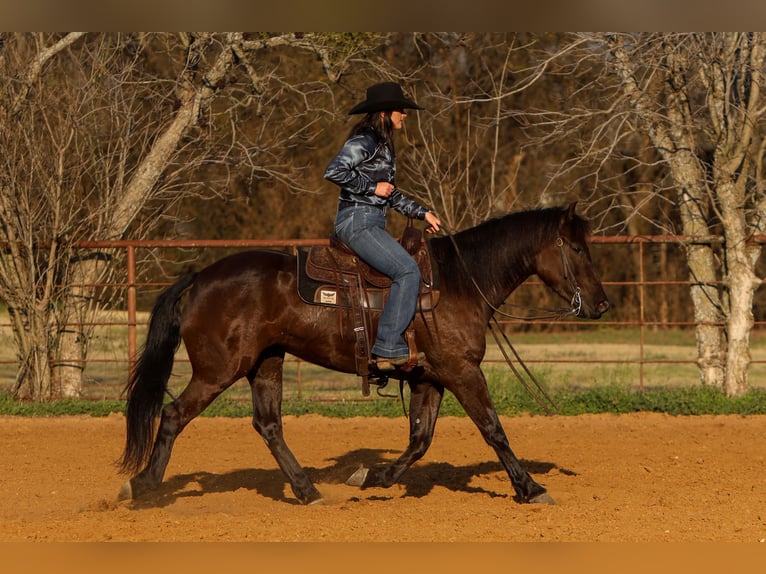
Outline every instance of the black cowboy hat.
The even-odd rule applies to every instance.
[[[383,82],[368,87],[366,93],[366,100],[356,105],[349,111],[349,115],[393,110],[406,108],[420,110],[424,109],[413,101],[405,98],[401,86],[394,82]]]

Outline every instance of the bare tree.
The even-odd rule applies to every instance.
[[[701,381],[735,395],[746,388],[753,296],[760,283],[754,269],[761,250],[747,239],[764,228],[764,154],[762,85],[764,58],[764,34],[342,34],[69,34],[3,34],[0,50],[0,296],[8,306],[20,365],[16,389],[26,397],[76,396],[82,388],[92,318],[110,292],[97,286],[112,283],[119,251],[73,249],[79,239],[142,238],[163,222],[173,219],[182,199],[224,197],[234,189],[257,190],[261,202],[275,185],[292,193],[314,193],[317,186],[317,159],[310,156],[313,144],[335,149],[344,134],[326,129],[372,79],[397,79],[428,110],[411,119],[401,145],[399,185],[438,211],[451,230],[471,225],[500,211],[579,198],[599,229],[624,228],[634,232],[681,232],[694,238],[686,247],[695,316]],[[709,240],[722,232],[725,241],[719,245]]]
[[[409,148],[402,163],[411,180],[413,195],[438,211],[449,229],[461,229],[523,205],[529,198],[519,196],[517,178],[524,155],[518,122],[518,97],[524,96],[541,77],[546,67],[546,62],[530,62],[528,41],[513,34],[431,34],[415,37],[416,47],[428,54],[426,71],[420,74],[416,87],[419,98],[425,97],[429,101],[428,113],[418,114],[414,134],[408,134]]]
[[[760,97],[766,52],[766,35],[759,33],[677,33],[613,34],[575,34],[570,44],[585,48],[569,54],[569,74],[595,79],[580,86],[574,107],[540,113],[535,120],[550,127],[549,137],[579,142],[579,152],[562,164],[557,177],[579,173],[580,181],[590,181],[595,205],[602,205],[601,220],[605,225],[642,218],[655,229],[675,231],[674,214],[680,219],[680,232],[691,237],[686,249],[697,330],[698,362],[702,383],[721,388],[731,396],[746,391],[754,293],[761,283],[754,270],[761,248],[748,240],[752,234],[763,232],[764,204],[761,176],[763,167],[763,104]],[[620,187],[625,171],[614,170],[614,163],[629,160],[634,170],[650,168],[643,183],[628,192]],[[720,230],[725,241],[720,248],[710,238]],[[652,144],[652,153],[645,153],[644,136]],[[650,203],[661,207],[648,210]]]
[[[26,383],[25,396],[39,398],[51,394],[52,350],[58,346],[60,339],[56,304],[59,278],[66,273],[60,262],[65,261],[67,249],[63,241],[76,208],[68,199],[67,150],[71,149],[75,127],[70,120],[80,101],[63,108],[55,97],[42,102],[36,90],[44,67],[61,52],[82,38],[82,33],[71,33],[51,41],[43,35],[3,38],[0,65],[3,69],[0,97],[0,147],[3,151],[0,167],[0,238],[4,243],[0,256],[0,298],[6,303],[11,321],[19,364],[16,390]],[[50,116],[40,112],[50,104]],[[57,206],[49,210],[52,202]]]
[[[10,309],[21,368],[16,386],[19,395],[42,400],[57,396],[76,396],[81,392],[89,334],[86,327],[101,304],[98,285],[109,282],[115,270],[114,253],[97,250],[73,252],[76,240],[142,237],[188,193],[224,193],[231,170],[249,170],[253,176],[281,179],[301,190],[300,171],[285,157],[290,148],[312,140],[316,118],[327,111],[330,91],[320,75],[335,82],[349,59],[367,48],[366,40],[342,35],[264,34],[256,36],[229,34],[73,34],[62,36],[15,34],[3,38],[0,102],[4,156],[0,176],[0,212],[5,249],[0,260],[0,296]],[[281,61],[277,50],[292,50],[313,55],[321,70],[310,80],[291,78],[289,65]],[[213,173],[221,180],[209,181]]]

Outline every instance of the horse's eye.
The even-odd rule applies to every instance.
[[[574,252],[579,254],[583,252],[583,249],[579,246],[575,245],[571,245],[571,247]]]

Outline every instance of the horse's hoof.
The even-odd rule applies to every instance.
[[[323,505],[325,502],[323,498],[321,497],[307,503],[308,506],[317,505]]]
[[[368,468],[361,467],[356,471],[347,479],[346,484],[352,486],[361,487],[364,483],[366,479],[369,472]]]
[[[556,505],[555,501],[546,491],[532,498],[528,502],[531,504],[539,504]]]
[[[122,485],[118,494],[117,500],[119,501],[132,500],[133,496],[132,495],[132,488],[129,480]]]

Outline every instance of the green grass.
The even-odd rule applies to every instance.
[[[620,384],[608,385],[595,385],[583,388],[561,387],[546,390],[555,406],[550,414],[567,415],[608,413],[657,412],[673,415],[732,414],[745,415],[766,414],[766,389],[752,389],[742,397],[728,398],[719,390],[701,386],[654,388],[641,390]],[[400,417],[404,415],[409,396],[405,386],[403,406],[400,396],[382,397],[374,395],[370,398],[329,402],[287,397],[283,404],[283,415],[319,414],[324,416],[344,418],[358,416]],[[65,400],[48,403],[17,402],[7,394],[0,394],[0,415],[43,417],[71,415],[105,416],[111,413],[121,413],[124,409],[124,400]],[[518,416],[523,414],[544,415],[548,414],[515,379],[493,377],[489,382],[493,401],[499,415]],[[212,417],[250,417],[252,413],[250,402],[233,398],[219,397],[201,415]],[[465,412],[452,394],[446,392],[440,412],[441,416],[465,416]],[[392,385],[385,390],[393,394],[398,392],[398,385]]]
[[[764,393],[766,389],[766,332],[755,330],[751,340],[751,355],[754,361],[749,372],[752,391],[744,397],[729,399],[713,390],[701,387],[696,363],[696,346],[693,331],[657,329],[644,331],[642,354],[639,330],[634,328],[599,327],[597,323],[579,322],[554,333],[521,331],[509,325],[508,337],[531,370],[552,396],[561,414],[654,411],[674,414],[733,413],[747,414],[764,412]],[[87,415],[100,416],[124,410],[123,389],[127,380],[127,334],[124,325],[98,327],[91,342],[91,361],[85,370],[86,380],[83,401],[63,401],[47,404],[18,403],[7,396],[16,377],[9,329],[0,329],[0,414],[27,416]],[[403,416],[400,398],[362,397],[359,377],[328,370],[288,357],[284,371],[284,414],[316,413],[331,416]],[[490,335],[483,368],[499,413],[507,415],[523,413],[544,414],[544,410],[529,396],[512,374],[494,340]],[[237,381],[206,410],[204,416],[251,416],[250,390],[245,381]],[[177,355],[168,390],[176,396],[188,383],[191,370],[182,345]],[[448,392],[441,410],[442,414],[464,415],[460,406]],[[395,381],[386,389],[387,393],[399,393]],[[143,341],[144,333],[139,331],[139,344]]]

